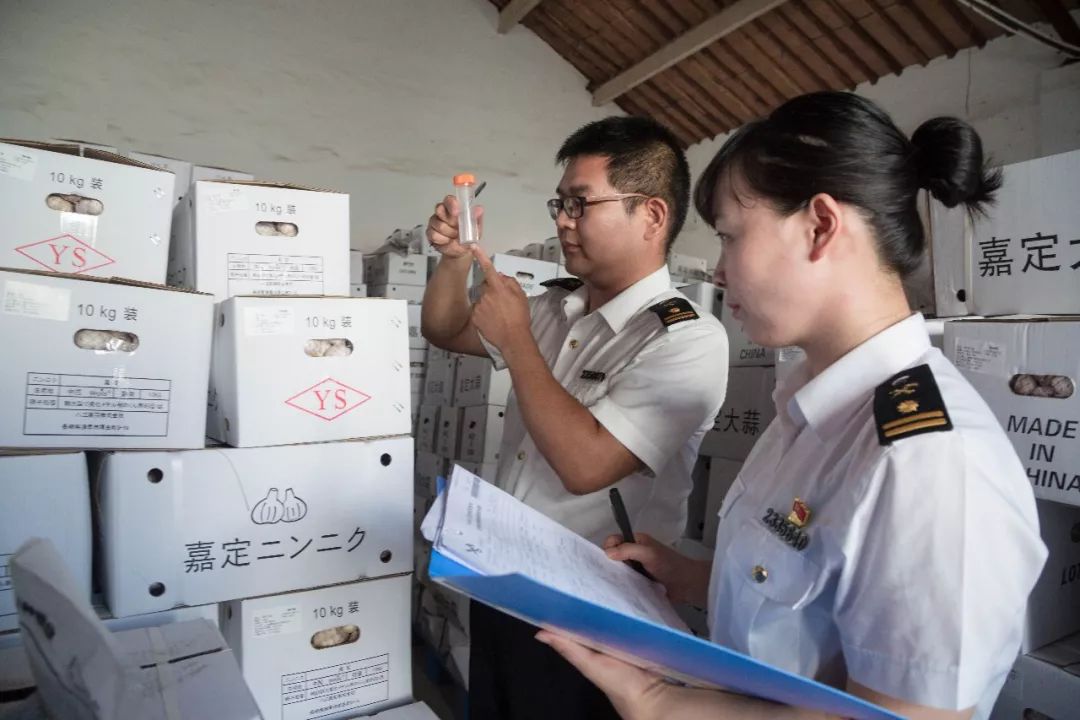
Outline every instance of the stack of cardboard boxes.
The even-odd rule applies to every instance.
[[[0,413],[0,485],[15,501],[0,512],[0,632],[16,628],[16,609],[5,559],[30,536],[49,538],[59,550],[87,602],[97,586],[109,616],[155,624],[173,622],[175,608],[197,607],[217,620],[264,717],[351,717],[406,703],[411,699],[410,580],[413,563],[408,315],[405,301],[349,298],[348,195],[275,183],[201,179],[203,169],[165,158],[136,157],[172,166],[170,172],[98,150],[8,142],[0,144],[0,203],[16,221],[0,274],[0,326],[10,342],[0,381],[10,401]],[[175,172],[195,180],[178,190]],[[16,633],[0,644],[16,654]]]

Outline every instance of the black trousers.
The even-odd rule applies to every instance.
[[[619,717],[605,695],[551,648],[535,640],[536,627],[475,601],[470,604],[470,627],[471,643],[469,677],[469,720],[615,720]]]

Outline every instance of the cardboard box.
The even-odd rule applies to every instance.
[[[405,302],[394,300],[347,298],[237,297],[220,304],[214,330],[213,364],[211,373],[208,436],[237,447],[330,441],[411,433],[409,367]],[[336,340],[348,354],[336,356],[310,356],[319,352],[319,341]]]
[[[425,381],[423,404],[430,405],[450,405],[453,399],[454,393],[455,374],[457,365],[457,357],[441,360],[429,359]]]
[[[352,297],[368,297],[368,292],[366,284],[350,284],[350,291],[349,295]]]
[[[775,406],[772,399],[772,393],[775,387],[775,369],[771,367],[732,367],[729,371],[727,396],[712,430],[706,433],[702,441],[698,454],[731,460],[744,461],[755,443],[775,416]]]
[[[0,392],[9,401],[0,406],[0,447],[45,448],[191,448],[204,446],[205,396],[209,371],[212,298],[207,295],[131,283],[40,272],[0,270],[0,336],[6,340],[6,360],[0,365]]]
[[[191,184],[192,166],[190,162],[164,156],[138,152],[129,152],[127,156],[136,161],[170,172],[175,176],[174,191],[175,202],[174,209],[186,194]]]
[[[752,366],[768,366],[777,364],[776,357],[777,353],[775,348],[767,348],[752,341],[743,330],[742,322],[733,317],[731,308],[720,302],[720,319],[727,333],[729,349],[729,367]]]
[[[426,349],[427,357],[429,364],[432,363],[447,360],[451,358],[451,353],[443,349],[431,344]]]
[[[558,237],[552,237],[545,240],[544,245],[543,260],[561,265],[564,263],[564,256],[561,243]]]
[[[704,311],[711,313],[719,319],[722,315],[721,311],[723,307],[723,289],[710,282],[700,282],[686,285],[680,285],[677,289],[694,303],[701,307]]]
[[[1080,509],[1049,501],[1037,501],[1041,536],[1049,551],[1046,564],[1028,599],[1026,624],[1022,652],[1029,652],[1080,630]]]
[[[708,279],[707,264],[706,259],[678,253],[670,253],[668,259],[668,266],[670,271],[673,276],[685,277],[692,282]]]
[[[49,717],[71,719],[128,720],[167,720],[210,717],[232,720],[256,720],[260,715],[233,656],[216,627],[204,619],[110,633],[85,599],[78,597],[75,584],[56,548],[48,540],[34,539],[19,549],[11,561],[14,582],[19,596],[19,612],[25,647],[40,697]]]
[[[1020,657],[1011,670],[990,716],[990,720],[1039,720],[1076,717],[1076,705],[1080,692],[1080,635],[1073,635]]]
[[[546,260],[545,256],[545,243],[529,243],[523,249],[523,256],[527,258],[542,260]]]
[[[350,249],[349,254],[350,263],[349,268],[350,284],[365,284],[364,269],[364,253],[361,251]]]
[[[19,624],[9,564],[9,559],[22,544],[33,537],[48,538],[65,559],[81,598],[89,604],[91,593],[91,549],[92,543],[89,486],[85,453],[35,454],[0,456],[0,491],[9,501],[0,504],[0,631],[15,630]]]
[[[460,437],[460,459],[477,464],[497,463],[499,459],[499,452],[503,434],[506,407],[499,405],[481,405],[464,408],[462,415]]]
[[[413,445],[410,437],[365,441],[244,449],[217,448],[177,453],[118,453],[105,455],[94,486],[100,515],[102,585],[107,605],[116,617],[184,606],[206,604],[406,572],[411,569]]]
[[[219,301],[238,295],[348,295],[350,291],[349,267],[346,262],[349,245],[349,195],[341,193],[312,190],[295,186],[249,182],[196,181],[178,210],[169,255],[169,284],[213,293]]]
[[[945,354],[955,364],[988,404],[1008,435],[1030,478],[1036,497],[1080,506],[1080,394],[1077,387],[1080,375],[1080,317],[952,321],[945,324]],[[1069,397],[1043,397],[1016,392],[1046,393],[1054,390],[1037,382],[1057,375],[1050,383]]]
[[[120,154],[117,147],[94,141],[88,141],[79,139],[61,138],[57,138],[54,142],[58,143],[76,145],[82,154],[87,150],[101,151],[113,154]]]
[[[423,255],[407,254],[403,255],[392,252],[366,255],[364,259],[364,282],[370,286],[391,285],[406,285],[423,286],[427,284],[428,270],[428,256]]]
[[[412,413],[418,417],[418,411],[422,398],[426,373],[426,354],[425,350],[410,349],[409,353],[410,357],[410,390],[411,408],[416,412]],[[414,430],[415,426],[416,417],[414,417]]]
[[[436,454],[449,459],[458,459],[460,451],[460,443],[463,408],[443,406],[439,413],[439,422],[436,437]]]
[[[435,437],[439,420],[440,406],[424,404],[420,406],[418,424],[415,435],[418,453],[434,453],[436,448]]]
[[[421,328],[422,316],[422,307],[418,304],[407,304],[407,309],[409,348],[423,350],[427,348],[430,343],[423,337]]]
[[[509,370],[495,370],[492,362],[489,358],[462,355],[458,358],[454,373],[454,384],[451,404],[456,407],[466,407],[486,405],[505,405],[512,385]]]
[[[425,452],[416,452],[414,494],[426,500],[432,500],[436,495],[436,478],[445,474],[445,462],[438,454]]]
[[[220,606],[222,634],[232,649],[264,718],[292,720],[351,718],[410,701],[412,693],[410,598],[411,574],[287,594],[224,603]]]
[[[426,286],[396,285],[378,285],[368,287],[369,296],[406,300],[411,305],[422,305]]]
[[[719,521],[719,513],[723,500],[742,467],[742,461],[730,460],[714,457],[711,461],[704,524],[701,543],[706,547],[714,549]]]
[[[496,270],[500,273],[516,279],[524,290],[527,297],[541,294],[547,290],[540,284],[556,277],[558,268],[557,264],[537,259],[501,253],[497,253],[490,258]],[[483,282],[483,273],[478,265],[474,265],[473,283],[476,287]]]
[[[175,175],[112,153],[87,150],[84,158],[74,146],[0,140],[0,217],[5,218],[4,240],[0,246],[0,266],[102,277],[121,277],[160,285],[165,282],[175,183]]]
[[[191,182],[206,181],[254,181],[254,175],[241,171],[218,167],[202,165],[193,165],[191,173]]]

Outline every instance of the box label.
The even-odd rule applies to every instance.
[[[215,213],[228,212],[248,209],[247,194],[244,188],[237,186],[225,186],[220,190],[206,194],[206,204],[210,211]]]
[[[303,627],[301,615],[301,610],[297,605],[269,608],[254,614],[252,620],[252,633],[255,638],[272,637],[299,632]]]
[[[1001,376],[1005,374],[1005,349],[1003,345],[990,341],[977,341],[957,338],[954,362],[958,369]]]
[[[37,155],[25,149],[10,146],[8,147],[0,147],[0,175],[24,181],[33,181],[36,169]]]
[[[69,319],[70,301],[70,289],[60,288],[8,279],[5,284],[2,302],[2,311],[7,314],[39,319],[45,319],[65,322]]]
[[[277,307],[265,307],[245,308],[245,331],[248,336],[275,335],[292,335],[295,328],[293,309],[288,307],[279,306]]]
[[[157,379],[29,372],[27,376],[23,435],[51,436],[96,436],[167,437],[171,397],[171,380]]]
[[[282,675],[281,714],[282,720],[306,720],[343,712],[389,700],[390,658],[389,653],[357,661],[338,664],[303,672]]]
[[[323,258],[319,256],[277,255],[228,253],[227,260],[228,295],[322,295],[324,284]]]

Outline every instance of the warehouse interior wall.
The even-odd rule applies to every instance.
[[[496,33],[497,9],[486,0],[317,0],[113,0],[109,2],[2,0],[0,16],[0,137],[29,139],[74,138],[251,172],[258,178],[350,192],[353,248],[375,249],[392,229],[426,223],[436,201],[452,191],[451,175],[469,170],[485,181],[486,245],[492,251],[524,246],[555,234],[543,202],[552,195],[561,172],[554,162],[555,152],[567,135],[582,124],[620,111],[614,105],[593,108],[584,77],[523,26],[504,36]]]
[[[909,67],[901,73],[858,86],[855,91],[880,104],[906,133],[911,134],[921,122],[934,116],[949,115],[969,120],[981,135],[985,148],[996,163],[1013,163],[1080,148],[1080,63],[1063,67],[1062,56],[1029,39],[1015,36],[995,39],[984,47],[959,52],[952,58],[938,58],[924,67]],[[714,265],[720,250],[713,232],[692,212],[675,250],[708,259]],[[726,135],[692,146],[687,153],[693,177],[698,177],[726,139]]]

